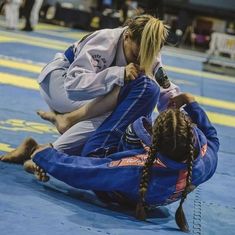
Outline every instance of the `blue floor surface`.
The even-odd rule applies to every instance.
[[[117,207],[108,207],[100,202],[91,192],[74,189],[54,179],[45,184],[40,183],[31,175],[25,173],[20,165],[13,165],[0,162],[0,235],[47,235],[51,234],[60,235],[91,235],[95,234],[120,235],[149,235],[153,234],[168,235],[184,234],[178,230],[174,220],[174,213],[179,203],[176,203],[154,210],[146,222],[140,222],[133,218],[134,213]],[[180,48],[178,54],[163,53],[163,61],[165,66],[192,70],[192,75],[173,69],[167,71],[171,79],[181,86],[182,90],[191,92],[195,95],[213,99],[211,103],[207,103],[204,107],[212,116],[217,129],[221,144],[218,167],[216,172],[212,179],[197,188],[194,192],[190,194],[184,206],[192,234],[197,235],[233,235],[235,230],[235,152],[234,148],[235,144],[235,78],[230,80],[222,76],[218,80],[211,74],[206,78],[199,73],[195,75],[193,71],[201,72],[203,59],[192,55],[188,58],[181,55]],[[42,29],[26,34],[19,32],[9,32],[0,27],[0,154],[9,151],[20,143],[25,137],[32,136],[41,143],[46,143],[55,140],[58,135],[53,127],[39,118],[34,112],[38,109],[48,109],[37,89],[22,88],[17,84],[10,84],[3,79],[9,75],[25,77],[36,80],[38,72],[27,70],[23,68],[14,68],[10,63],[15,61],[27,65],[31,64],[39,66],[46,63],[53,57],[54,53],[75,40],[75,36],[80,37],[80,32],[64,28],[50,27],[43,25]],[[48,45],[53,45],[53,49],[48,48]],[[25,41],[19,40],[23,35]],[[44,45],[40,41],[46,40]],[[221,105],[219,101],[226,102]]]

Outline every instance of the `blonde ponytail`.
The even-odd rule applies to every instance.
[[[152,75],[152,68],[154,61],[156,57],[160,51],[162,46],[167,38],[168,34],[169,27],[163,23],[164,22],[150,15],[140,15],[128,21],[127,25],[130,32],[132,36],[132,40],[133,40],[140,45],[140,50],[139,54],[140,60],[140,65],[141,69],[143,69],[147,75]]]
[[[152,75],[152,68],[154,61],[156,57],[159,53],[168,35],[168,26],[164,25],[162,21],[153,17],[146,24],[142,33],[140,48],[140,65],[141,69],[145,70],[146,75]]]

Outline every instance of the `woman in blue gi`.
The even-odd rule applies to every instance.
[[[182,206],[189,192],[202,183],[211,178],[215,171],[217,164],[219,144],[216,131],[203,110],[190,94],[183,93],[170,99],[169,108],[159,114],[153,125],[149,122],[149,118],[159,98],[160,88],[153,80],[145,76],[141,76],[122,88],[118,99],[118,103],[112,114],[108,117],[88,140],[79,155],[69,155],[56,150],[52,145],[40,146],[32,139],[27,140],[13,152],[3,157],[2,161],[19,162],[24,162],[26,170],[34,172],[39,180],[45,181],[49,180],[48,174],[74,187],[84,189],[93,190],[101,200],[108,202],[113,202],[136,207],[136,217],[142,220],[146,218],[147,209],[151,206],[167,205],[180,199],[180,203],[175,216],[176,222],[180,229],[185,232],[189,230]]]
[[[76,42],[63,53],[57,53],[55,57],[42,71],[38,79],[42,96],[50,108],[53,112],[47,112],[39,111],[38,113],[42,118],[50,121],[55,124],[61,135],[53,144],[56,149],[68,153],[77,153],[77,149],[83,145],[88,137],[105,119],[115,107],[120,89],[122,87],[130,81],[135,79],[139,74],[143,72],[152,78],[157,77],[160,84],[163,86],[161,72],[162,70],[160,50],[166,40],[168,33],[168,27],[161,21],[149,15],[141,15],[129,21],[127,26],[120,28],[99,30],[87,36],[80,41]],[[177,87],[167,81],[163,84],[167,91],[177,91]],[[89,108],[91,102],[95,103],[94,107],[91,111],[89,116],[84,116],[84,112]]]

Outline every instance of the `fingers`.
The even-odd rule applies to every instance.
[[[132,63],[131,63],[127,65],[125,69],[125,80],[127,81],[131,81],[136,79],[141,71],[140,68],[140,66],[136,64]]]
[[[189,93],[182,93],[178,95],[170,98],[169,103],[169,107],[172,107],[172,105],[176,108],[181,108],[182,106],[195,101],[195,100],[194,96]]]
[[[49,181],[50,178],[49,177],[43,169],[38,166],[37,166],[34,175],[35,173],[35,177],[38,178],[36,179],[42,182],[46,182]]]
[[[179,109],[180,107],[184,105],[184,102],[181,96],[179,95],[180,96],[171,97],[169,101],[169,105],[167,105],[171,108],[175,108]]]
[[[141,72],[140,66],[138,64],[134,64],[133,62],[133,65],[138,72]]]
[[[138,77],[138,73],[135,71],[133,71],[129,74],[128,79],[130,80],[134,80]]]
[[[168,108],[174,108],[172,109],[177,108],[176,102],[173,100],[171,100],[171,97],[168,104]]]

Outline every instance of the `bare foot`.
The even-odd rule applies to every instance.
[[[49,144],[39,145],[37,145],[37,146],[31,154],[30,156],[30,160],[31,158],[32,160],[35,155],[37,153],[47,148],[53,148],[53,146],[50,142]]]
[[[58,114],[54,112],[47,112],[39,110],[37,113],[41,118],[52,123],[56,128],[60,134],[62,134],[66,131],[72,126],[69,121],[66,115],[67,114]]]
[[[31,138],[27,138],[14,150],[9,153],[6,154],[0,157],[0,160],[6,162],[21,164],[22,164],[28,159],[30,159],[30,156],[34,151],[37,147],[38,146],[37,142],[33,139]]]
[[[42,169],[38,166],[31,160],[27,160],[24,164],[24,170],[29,173],[34,174],[37,179],[38,180],[44,182],[50,181],[49,180],[50,178],[49,177],[43,169]]]

